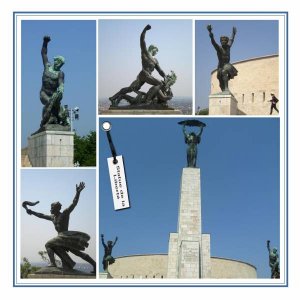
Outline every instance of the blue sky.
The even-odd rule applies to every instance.
[[[202,219],[203,233],[211,233],[211,255],[245,261],[256,266],[258,271],[258,277],[269,278],[268,253],[266,247],[266,240],[270,239],[273,246],[279,246],[279,119],[245,118],[201,118],[207,125],[202,135],[202,140],[198,148],[198,165],[201,169],[202,209]],[[105,240],[119,238],[113,252],[114,256],[148,253],[167,253],[169,233],[176,232],[179,198],[179,190],[182,168],[186,166],[186,148],[181,127],[176,123],[183,119],[171,118],[131,118],[100,118],[100,126],[104,120],[109,120],[112,125],[111,135],[118,154],[124,156],[131,208],[123,211],[114,211],[106,159],[111,156],[105,132],[99,130],[100,152],[100,181],[99,185],[100,201],[100,232],[105,234]],[[100,260],[103,255],[103,250],[100,246]]]
[[[62,105],[68,104],[72,108],[78,106],[80,109],[80,120],[74,122],[74,127],[79,135],[85,135],[91,130],[95,130],[96,106],[96,21],[44,21],[26,20],[22,22],[22,40],[21,45],[22,61],[21,66],[22,74],[22,81],[21,85],[22,91],[21,95],[22,99],[22,147],[27,146],[27,137],[39,129],[43,105],[40,101],[39,94],[41,87],[43,68],[42,58],[40,53],[43,41],[43,36],[48,35],[51,37],[51,41],[48,45],[48,57],[50,62],[53,62],[53,57],[57,55],[61,55],[65,57],[66,61],[62,69],[65,75],[65,90]]]
[[[208,98],[210,91],[211,72],[217,68],[218,62],[216,52],[211,43],[207,29],[207,25],[212,24],[215,41],[219,44],[219,39],[221,35],[231,36],[233,26],[237,27],[237,32],[233,46],[231,48],[231,63],[238,61],[267,55],[278,54],[278,21],[266,20],[262,21],[258,20],[197,20],[195,27],[195,42],[196,46],[195,53],[195,67],[196,71],[195,78],[195,89],[196,95],[195,100],[196,110],[199,105],[201,109],[208,107]]]
[[[99,98],[106,98],[113,95],[122,88],[130,85],[135,79],[142,68],[141,63],[140,36],[142,31],[147,24],[151,25],[152,29],[147,32],[145,38],[147,47],[153,44],[157,46],[159,50],[156,56],[161,67],[167,75],[172,70],[177,74],[177,81],[172,88],[174,97],[182,97],[180,96],[192,97],[192,20],[146,20],[99,20],[99,76],[98,80],[99,90]],[[157,78],[162,78],[155,69],[152,75]],[[141,90],[147,90],[146,83]]]
[[[45,249],[44,245],[49,240],[57,235],[52,222],[28,215],[21,205],[22,201],[30,201],[34,202],[39,201],[41,202],[31,209],[46,214],[50,214],[50,207],[51,203],[58,201],[62,204],[62,210],[68,207],[73,201],[76,191],[76,185],[82,181],[85,182],[85,188],[81,193],[79,202],[70,217],[69,230],[81,231],[90,235],[89,247],[85,250],[96,260],[96,174],[95,169],[82,169],[62,170],[48,169],[34,170],[24,169],[21,173],[21,199],[20,203],[21,219],[20,221],[21,229],[20,233],[21,237],[21,257],[27,257],[30,262],[42,262],[38,252]],[[74,259],[78,262],[84,262],[80,258]]]

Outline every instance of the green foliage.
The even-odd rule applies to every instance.
[[[96,166],[96,131],[90,131],[89,135],[83,136],[81,137],[76,134],[75,133],[74,140],[74,164],[80,163],[79,164],[79,166]]]
[[[21,263],[21,278],[27,278],[29,274],[34,273],[39,269],[41,268],[33,266],[32,266],[28,259],[25,256],[22,260],[23,263]]]
[[[208,115],[209,114],[209,110],[210,109],[206,108],[201,110],[197,112],[196,111],[196,115]]]
[[[25,257],[22,259],[23,263],[21,265],[21,278],[27,278],[29,273],[30,273],[31,269],[31,265],[26,257]]]

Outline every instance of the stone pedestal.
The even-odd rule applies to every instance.
[[[66,131],[44,131],[33,135],[28,138],[28,154],[30,162],[33,167],[73,167],[74,151],[74,132]]]
[[[99,279],[109,279],[113,278],[109,272],[100,272],[99,275]]]
[[[200,168],[184,168],[182,173],[180,193],[180,199],[178,221],[178,233],[171,233],[169,241],[168,264],[168,278],[209,278],[211,266],[210,263],[210,236],[206,234],[202,234],[201,221],[201,205],[200,172]]]
[[[220,93],[218,94],[213,94],[209,96],[209,115],[236,115],[238,114],[238,110],[237,105],[238,103],[234,96],[230,93]]]

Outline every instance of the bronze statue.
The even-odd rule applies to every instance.
[[[111,101],[111,107],[113,108],[117,107],[122,99],[124,99],[128,101],[130,105],[145,104],[153,104],[157,99],[163,102],[170,100],[174,96],[169,90],[170,85],[166,83],[168,80],[167,76],[172,76],[172,84],[174,84],[176,80],[176,74],[171,70],[171,74],[166,76],[165,72],[161,68],[155,56],[159,50],[155,45],[151,45],[147,48],[145,40],[146,32],[151,29],[151,25],[147,25],[143,30],[140,36],[141,59],[142,63],[142,69],[135,80],[127,87],[122,88],[121,90],[108,99]],[[148,93],[139,92],[141,88],[146,82],[153,87],[157,87],[154,89],[149,89]],[[151,75],[154,70],[156,70],[162,76],[163,80],[160,80]],[[138,95],[135,98],[127,94],[134,92]],[[175,80],[173,79],[175,74]]]
[[[42,79],[42,86],[40,92],[40,101],[44,106],[42,114],[42,119],[39,131],[43,131],[50,124],[66,126],[66,129],[62,129],[62,127],[57,126],[56,130],[69,130],[69,125],[64,109],[61,105],[61,101],[63,97],[64,89],[64,73],[61,69],[65,62],[65,58],[62,56],[55,56],[53,65],[49,62],[47,53],[48,51],[48,44],[52,39],[48,36],[44,36],[43,41],[41,52],[44,69]]]
[[[171,71],[159,85],[153,86],[149,89],[147,93],[139,91],[136,91],[136,96],[134,97],[130,95],[126,94],[123,94],[119,96],[117,101],[118,103],[123,99],[127,101],[131,105],[137,105],[135,106],[146,104],[150,104],[155,105],[157,104],[167,106],[167,102],[172,99],[173,95],[173,93],[171,89],[171,86],[175,83],[177,78],[176,74],[172,71]]]
[[[118,237],[116,237],[114,242],[110,241],[107,241],[107,246],[104,241],[104,236],[105,235],[101,234],[101,241],[104,248],[104,254],[102,262],[103,266],[103,270],[106,271],[107,271],[109,265],[114,263],[115,261],[111,254],[112,254],[112,250],[116,243],[118,239]]]
[[[271,278],[279,279],[280,277],[279,261],[279,257],[277,252],[277,248],[270,248],[270,242],[268,239],[267,243],[267,247],[269,254],[269,265],[271,269]]]
[[[191,167],[194,168],[196,167],[197,155],[197,146],[200,142],[203,129],[206,125],[206,124],[200,121],[196,120],[184,120],[186,121],[181,121],[177,123],[183,126],[183,131],[185,139],[185,143],[188,145],[187,152],[187,167]],[[186,127],[186,126],[195,127],[199,127],[199,131],[197,134],[194,132],[187,132]]]
[[[215,49],[217,53],[218,59],[218,66],[217,77],[219,81],[219,85],[223,93],[224,92],[229,92],[228,84],[229,80],[234,78],[238,73],[237,69],[230,63],[230,49],[234,41],[235,36],[237,31],[235,26],[233,27],[232,34],[231,38],[225,36],[221,36],[220,39],[221,46],[217,44],[214,38],[212,31],[212,26],[208,24],[207,29],[209,31],[209,35],[211,39],[211,42]]]
[[[70,206],[61,212],[61,202],[52,202],[50,211],[52,215],[46,215],[42,213],[36,212],[28,208],[27,205],[33,206],[39,203],[38,201],[34,203],[25,200],[22,205],[28,214],[50,221],[53,223],[58,235],[47,242],[45,246],[50,260],[50,267],[57,267],[54,255],[55,253],[61,260],[63,269],[69,270],[73,268],[76,264],[68,254],[70,252],[88,262],[93,266],[93,273],[96,273],[96,262],[87,254],[83,252],[88,246],[88,241],[90,240],[90,236],[85,233],[77,231],[68,231],[70,215],[78,203],[81,191],[85,188],[84,182],[80,182],[80,184],[76,186],[76,193],[72,203]]]

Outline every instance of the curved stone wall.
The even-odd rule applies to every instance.
[[[235,97],[238,102],[238,106],[239,114],[254,115],[269,115],[271,103],[267,101],[271,99],[270,93],[274,93],[278,98],[279,90],[279,55],[269,55],[271,56],[260,57],[233,63],[238,71],[238,76],[229,81],[229,88],[231,92]],[[211,74],[211,94],[220,93],[219,83],[217,76],[217,70],[214,70]],[[277,112],[273,110],[273,115],[278,114]],[[276,106],[279,108],[280,101]],[[278,99],[282,101],[284,99]]]
[[[108,270],[110,274],[113,278],[159,278],[166,278],[167,274],[168,260],[168,256],[165,254],[154,254],[152,255],[136,255],[119,257],[115,259],[115,263],[109,266]]]
[[[224,258],[212,257],[211,259],[212,277],[217,279],[222,278],[231,279],[236,278],[240,279],[244,278],[257,278],[257,274],[256,269],[253,265],[240,261],[229,259]]]
[[[147,279],[156,278],[160,279],[167,278],[168,254],[151,254],[149,255],[135,255],[116,258],[115,263],[109,266],[109,273],[114,278],[128,278]],[[231,278],[257,278],[256,268],[252,265],[241,261],[223,258],[211,257],[211,278],[219,279],[224,278],[230,279]]]

